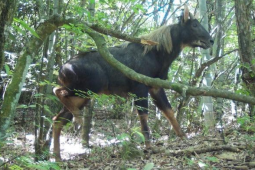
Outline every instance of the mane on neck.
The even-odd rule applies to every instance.
[[[159,43],[156,45],[157,52],[158,51],[163,50],[167,52],[169,54],[171,53],[173,46],[172,44],[171,29],[173,26],[174,25],[169,25],[167,26],[163,26],[146,35],[141,36],[141,38],[153,41]],[[145,45],[144,46],[144,54],[145,54],[154,48],[155,46]]]

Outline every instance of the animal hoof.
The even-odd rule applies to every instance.
[[[185,133],[181,131],[182,132],[178,132],[177,135],[179,137],[182,139],[186,139],[187,137]]]

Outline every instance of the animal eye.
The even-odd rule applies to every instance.
[[[197,27],[197,23],[193,23],[192,25],[193,27]]]

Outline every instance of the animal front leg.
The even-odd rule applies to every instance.
[[[164,115],[172,125],[175,132],[177,136],[181,137],[181,138],[185,137],[185,135],[182,131],[179,124],[176,119],[174,115],[174,111],[173,111],[171,106],[166,96],[164,89],[160,88],[151,88],[149,91],[153,100],[153,101],[158,108],[164,113]]]
[[[185,137],[185,133],[182,132],[181,128],[174,115],[174,110],[173,112],[172,108],[167,108],[169,109],[165,109],[161,111],[163,112],[165,116],[169,121],[172,125],[175,132],[177,136],[181,137],[181,138]]]

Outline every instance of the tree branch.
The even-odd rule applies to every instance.
[[[107,35],[113,36],[113,37],[124,40],[136,43],[138,43],[150,45],[156,45],[159,43],[139,38],[137,38],[130,36],[126,34],[122,34],[121,32],[114,30],[107,29],[98,25],[99,24],[93,24],[93,25],[86,23],[85,24],[85,25],[100,33]]]
[[[199,77],[203,74],[202,73],[206,67],[210,66],[211,65],[219,60],[225,56],[233,52],[238,51],[238,49],[234,49],[234,50],[229,51],[222,55],[218,57],[215,57],[210,60],[209,60],[206,62],[202,64],[201,65],[196,72],[192,81],[191,80],[191,85],[194,85],[192,86],[196,85],[197,82]]]
[[[169,4],[168,5],[167,11],[166,11],[162,21],[160,25],[161,26],[163,26],[166,22],[168,16],[170,12],[171,6],[172,8],[173,2],[175,0],[170,0]]]
[[[209,88],[204,87],[202,88],[187,86],[182,84],[176,83],[171,83],[167,81],[159,79],[160,78],[152,78],[138,73],[121,63],[112,56],[109,51],[106,45],[106,43],[104,37],[93,30],[91,28],[84,26],[84,31],[93,38],[97,46],[99,52],[104,59],[112,66],[118,70],[126,76],[131,79],[147,85],[160,88],[164,88],[173,90],[183,95],[184,96],[188,95],[195,96],[208,96],[224,98],[238,101],[248,103],[255,105],[255,98],[253,97],[238,94],[224,90],[220,90]]]
[[[181,155],[189,156],[191,155],[204,153],[209,152],[220,151],[224,150],[232,152],[240,152],[240,149],[243,149],[244,147],[221,145],[219,146],[208,146],[204,148],[198,147],[200,148],[188,148],[183,150],[175,151],[172,152],[166,151],[166,155],[173,156],[183,156]]]

